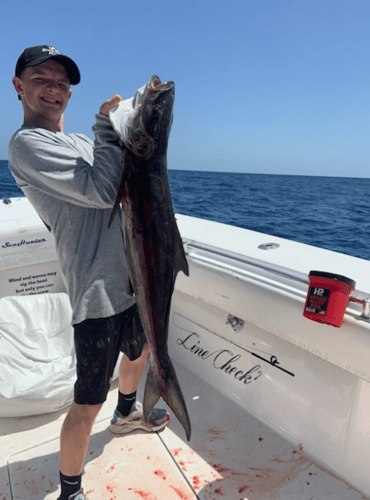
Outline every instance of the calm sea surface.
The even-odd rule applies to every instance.
[[[169,175],[175,211],[182,214],[220,222],[277,236],[348,254],[370,260],[370,179],[252,174],[170,170]],[[8,170],[8,161],[0,161],[0,198],[23,196],[22,192],[16,186]]]

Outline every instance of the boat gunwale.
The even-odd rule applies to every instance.
[[[200,250],[201,252],[226,259],[233,262],[233,267],[226,262],[212,260],[212,266],[217,267],[223,271],[232,274],[235,272],[235,263],[250,266],[258,269],[301,284],[309,285],[309,280],[308,275],[276,264],[268,263],[265,261],[251,257],[246,258],[243,254],[237,253],[207,244],[201,244],[194,240],[184,238],[183,243],[186,255],[200,263],[206,265],[205,260],[196,250]],[[362,305],[361,318],[366,320],[370,320],[370,293],[359,290],[355,290],[351,295],[349,299],[351,303]],[[350,305],[349,308],[358,309]],[[243,272],[240,267],[240,272]]]

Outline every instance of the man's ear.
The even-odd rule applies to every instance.
[[[21,79],[18,77],[13,77],[12,82],[15,89],[18,94],[19,97],[19,99],[22,94],[23,96],[23,85]]]

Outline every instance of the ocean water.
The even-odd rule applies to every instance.
[[[175,212],[183,214],[224,223],[309,244],[370,260],[370,179],[357,178],[273,175],[257,174],[169,170],[169,176]],[[0,161],[0,199],[24,195],[16,185],[8,170],[8,161]]]

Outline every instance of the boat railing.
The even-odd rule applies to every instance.
[[[184,239],[183,241],[185,253],[193,260],[197,261],[206,265],[210,265],[226,272],[235,273],[236,269],[242,275],[246,265],[258,269],[301,284],[309,286],[309,280],[308,275],[297,271],[251,257],[246,257],[241,254],[211,246],[212,245],[201,244],[195,241]],[[356,289],[351,295],[349,300],[353,303],[358,304],[362,307],[361,314],[362,319],[370,320],[370,294]]]

